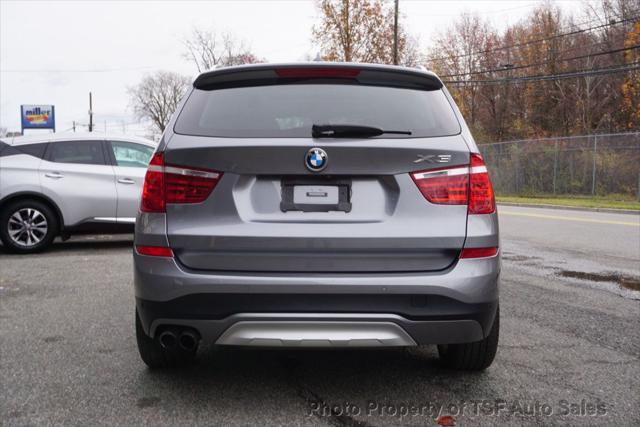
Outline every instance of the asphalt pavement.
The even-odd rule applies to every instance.
[[[640,282],[640,216],[500,206],[503,261],[501,292],[501,335],[498,355],[492,367],[482,373],[459,373],[439,366],[435,348],[376,350],[286,350],[203,348],[194,367],[153,373],[139,359],[134,339],[131,236],[102,236],[71,239],[38,256],[13,256],[0,251],[0,425],[334,425],[435,425],[438,415],[453,414],[457,425],[542,424],[639,425],[640,413],[640,292],[631,290]]]

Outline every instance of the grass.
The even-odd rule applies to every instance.
[[[543,195],[539,196],[495,196],[498,203],[503,202],[547,205],[568,206],[574,207],[597,208],[628,209],[640,211],[640,201],[627,196],[616,195],[602,196],[576,196],[560,195],[556,196],[550,195]]]

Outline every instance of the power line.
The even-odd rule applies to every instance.
[[[529,41],[482,51],[478,51],[450,57],[446,57],[432,58],[431,61],[461,58],[467,57],[480,54],[484,54],[494,52],[511,49],[512,48],[521,47],[556,39],[559,38],[578,34],[619,24],[631,21],[634,21],[640,17],[639,15],[634,17],[618,21],[612,21],[608,23],[586,28],[579,29],[564,33],[554,35],[548,37],[531,40]],[[598,19],[594,19],[578,25],[582,25],[596,21]]]
[[[575,44],[557,51],[556,54],[561,55],[579,50],[584,50],[585,46],[584,44]],[[611,40],[605,39],[603,40],[594,40],[590,42],[589,47],[594,48],[605,45],[605,49],[611,46]]]
[[[571,72],[548,75],[538,75],[518,77],[487,80],[458,80],[444,81],[444,83],[453,85],[472,84],[483,84],[487,85],[500,84],[508,82],[521,82],[536,81],[557,80],[569,78],[573,78],[586,76],[611,74],[625,72],[640,69],[640,62],[635,62],[622,67],[611,67],[588,70],[579,70]]]
[[[430,61],[441,61],[461,58],[506,50],[513,48],[522,47],[567,36],[574,35],[598,29],[600,29],[619,24],[637,20],[640,16],[640,15],[634,17],[595,26],[580,29],[547,37],[531,40],[524,42],[481,51],[477,51],[466,54],[459,55],[448,57],[443,57],[431,58]]]
[[[506,67],[465,73],[459,73],[440,76],[445,78],[452,77],[458,77],[470,75],[485,74],[495,72],[501,72],[547,65],[553,62],[555,60],[549,60],[547,61],[510,67]],[[561,59],[556,59],[555,62],[565,62],[597,56],[612,54],[636,49],[640,48],[640,45],[635,45],[629,47],[600,52]]]
[[[148,126],[152,124],[152,120],[143,121],[128,121],[111,119],[107,119],[107,127],[122,127],[123,125],[128,126]],[[80,120],[76,120],[72,121],[69,120],[64,123],[70,123],[75,121],[77,127],[88,127],[88,123]],[[94,114],[94,117],[101,117],[100,115]]]
[[[540,2],[532,2],[525,5],[501,9],[493,10],[488,10],[474,11],[473,14],[484,15],[498,15],[503,14],[506,12],[512,11],[520,9],[531,8],[538,6]],[[458,11],[454,13],[411,13],[411,16],[415,16],[422,17],[426,16],[433,17],[457,17],[461,15]],[[417,3],[424,2],[424,0],[403,0],[403,2],[410,3]]]
[[[17,72],[24,73],[31,73],[29,72],[38,73],[44,72],[49,73],[97,73],[116,72],[135,71],[140,70],[157,68],[158,67],[146,66],[142,66],[140,67],[110,68],[94,69],[50,69],[46,70],[36,69],[8,69],[0,70],[0,72],[9,73],[13,73]]]

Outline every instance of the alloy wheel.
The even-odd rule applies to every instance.
[[[33,208],[21,208],[12,214],[9,218],[7,231],[10,238],[16,245],[23,247],[32,247],[40,243],[46,237],[48,230],[48,225],[47,220],[44,214],[38,210]]]

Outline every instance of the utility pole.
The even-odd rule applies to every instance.
[[[89,132],[92,132],[93,130],[93,120],[92,101],[92,94],[93,93],[89,92],[89,129],[88,127]]]
[[[595,196],[596,184],[596,165],[597,149],[597,145],[598,139],[596,134],[594,137],[593,155],[592,166],[592,183],[591,194]]]
[[[399,0],[395,0],[394,26],[394,35],[393,58],[393,63],[394,65],[398,65],[398,22],[399,4]]]

